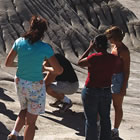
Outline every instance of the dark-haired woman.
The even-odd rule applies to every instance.
[[[15,77],[16,89],[21,108],[20,112],[16,120],[16,122],[14,128],[10,134],[9,134],[7,139],[10,140],[16,140],[19,132],[24,125],[25,125],[24,134],[24,140],[33,140],[35,132],[35,123],[37,119],[38,115],[45,112],[45,105],[46,95],[45,82],[43,81],[42,66],[44,60],[47,59],[51,66],[53,67],[54,73],[58,74],[62,74],[63,69],[59,64],[50,45],[46,43],[41,41],[44,35],[44,33],[47,29],[47,23],[45,19],[38,16],[34,16],[31,18],[30,25],[30,29],[23,36],[19,38],[14,42],[13,46],[6,59],[5,65],[8,67],[16,67],[17,65],[16,79]],[[17,55],[18,57],[18,61],[17,64],[14,60]]]
[[[112,49],[111,53],[115,55],[120,57],[121,61],[121,63],[119,63],[115,73],[112,78],[112,84],[111,88],[112,94],[113,104],[115,111],[114,127],[112,130],[112,138],[117,137],[119,137],[119,127],[121,123],[123,116],[123,111],[122,107],[124,96],[126,95],[126,91],[129,77],[130,69],[130,54],[129,50],[126,46],[122,41],[124,36],[124,34],[120,28],[116,26],[113,26],[108,29],[107,29],[105,33],[107,37],[110,41],[112,45]]]
[[[118,61],[120,61],[119,57],[113,55],[108,53],[107,50],[109,44],[105,35],[103,34],[99,34],[101,35],[96,36],[94,41],[91,41],[89,47],[82,56],[78,62],[79,66],[88,68],[88,76],[86,80],[84,89],[82,91],[82,99],[84,108],[84,112],[86,120],[85,125],[85,132],[86,140],[96,140],[98,139],[97,132],[97,116],[99,112],[100,118],[101,129],[100,136],[100,140],[110,140],[111,136],[111,130],[110,113],[111,97],[112,99],[111,92],[111,82],[112,76],[115,70],[115,66]],[[97,52],[89,55],[89,54],[93,49]]]

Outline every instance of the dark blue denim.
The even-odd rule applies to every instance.
[[[109,88],[88,88],[84,87],[84,88],[82,91],[82,99],[84,108],[84,112],[86,120],[85,125],[85,134],[86,140],[98,140],[97,135],[97,115],[99,112],[100,118],[101,129],[100,136],[100,140],[110,140],[111,138],[111,125],[110,116],[111,98],[112,100],[111,89]]]

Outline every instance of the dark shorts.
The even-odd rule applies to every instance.
[[[119,73],[117,74],[113,74],[112,79],[111,92],[115,94],[119,94],[122,86],[124,77],[123,73]]]

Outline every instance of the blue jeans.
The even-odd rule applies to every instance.
[[[97,115],[99,112],[100,118],[101,129],[100,136],[100,140],[110,140],[111,138],[111,125],[110,116],[111,98],[112,100],[111,89],[109,88],[88,88],[84,87],[84,88],[82,91],[82,99],[84,108],[84,112],[86,120],[85,125],[85,132],[86,140],[98,140],[97,135]]]

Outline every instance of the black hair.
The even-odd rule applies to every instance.
[[[98,49],[105,49],[105,51],[108,47],[108,42],[107,38],[105,34],[100,34],[96,36],[94,40],[95,44]]]

